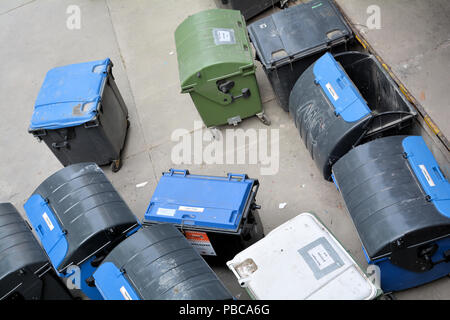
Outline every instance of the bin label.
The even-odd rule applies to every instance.
[[[436,186],[428,171],[425,166],[426,165],[419,165],[419,167],[421,170],[424,176],[428,183],[431,187],[435,187]]]
[[[169,216],[173,217],[175,215],[176,211],[175,209],[160,208],[159,207],[156,213],[156,214],[160,215]]]
[[[54,228],[54,226],[47,214],[45,211],[44,214],[42,216],[48,227],[51,232]]]
[[[335,263],[335,262],[332,257],[328,254],[327,250],[322,246],[324,245],[319,245],[315,247],[308,251],[308,253],[319,269],[322,270],[331,265]]]
[[[213,30],[213,35],[216,46],[217,45],[236,44],[234,29],[226,29],[216,28],[214,29]]]
[[[209,256],[217,256],[217,255],[206,233],[205,232],[189,231],[185,231],[185,234],[184,232],[186,238],[197,251],[198,252],[202,255]]]
[[[327,82],[326,87],[331,95],[336,102],[339,98],[339,97],[334,89],[330,83],[328,83]]]
[[[204,212],[204,208],[196,207],[179,206],[178,211],[182,211],[193,212],[200,213]]]
[[[132,298],[124,286],[123,285],[120,289],[120,291],[125,300],[133,300]]]
[[[321,237],[316,240],[312,242],[298,250],[299,253],[312,272],[317,281],[324,277],[330,274],[344,266],[345,264],[328,240],[324,237]]]

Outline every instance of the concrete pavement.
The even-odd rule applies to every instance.
[[[266,233],[304,211],[315,212],[362,266],[366,264],[357,234],[347,213],[342,199],[333,184],[324,181],[299,137],[291,117],[278,106],[261,66],[257,74],[266,112],[272,121],[271,129],[279,129],[280,164],[277,175],[262,176],[259,165],[222,165],[190,164],[175,166],[171,160],[171,150],[178,143],[170,140],[174,130],[184,128],[194,134],[194,122],[200,118],[189,96],[180,94],[177,61],[173,34],[176,28],[189,14],[215,7],[214,0],[153,0],[101,0],[97,1],[83,0],[3,0],[0,4],[0,57],[3,62],[0,66],[0,94],[2,98],[0,124],[0,152],[3,164],[0,168],[0,201],[10,201],[23,213],[23,204],[36,187],[47,177],[62,167],[44,143],[39,144],[27,131],[35,100],[46,72],[56,66],[110,57],[114,63],[113,73],[130,112],[131,125],[125,150],[123,168],[116,174],[105,168],[105,172],[135,213],[142,219],[161,172],[173,167],[190,170],[193,174],[223,175],[229,172],[244,173],[260,180],[261,186],[257,198]],[[380,1],[384,30],[366,32],[369,40],[418,98],[424,95],[423,104],[444,131],[449,132],[446,94],[448,90],[450,57],[449,48],[444,40],[449,34],[448,16],[449,4],[444,0],[429,2],[425,5],[420,1]],[[428,285],[396,294],[399,299],[450,299],[450,278],[445,278]],[[365,21],[367,4],[375,1],[338,0],[355,22]],[[249,297],[226,268],[216,270],[233,293],[243,299]],[[81,28],[74,30],[67,29],[67,6],[77,4],[81,10]],[[259,120],[252,118],[243,122],[238,128],[268,129]],[[396,11],[408,7],[407,25],[395,20]],[[286,209],[278,209],[281,202],[287,202]],[[143,188],[137,188],[136,184],[148,182]],[[429,30],[437,30],[431,38]],[[432,26],[434,17],[440,21]],[[412,24],[414,35],[409,32]],[[403,6],[393,3],[404,2]],[[406,6],[405,2],[414,4]]]

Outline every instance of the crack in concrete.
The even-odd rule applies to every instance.
[[[158,176],[157,176],[150,152],[150,150],[144,133],[143,132],[143,128],[141,120],[139,115],[139,111],[137,108],[136,101],[131,84],[128,76],[125,62],[119,42],[116,30],[114,26],[113,20],[110,8],[108,4],[108,0],[104,0],[105,5],[108,12],[112,30],[121,61],[122,61],[125,73],[133,104],[135,108],[136,116],[136,122],[139,126],[139,130],[145,145],[145,150],[144,150],[135,154],[138,155],[144,152],[148,152],[148,155],[155,181],[158,181]],[[132,156],[128,156],[124,159],[130,158]]]
[[[4,12],[2,12],[1,11],[0,16],[3,15],[7,14],[15,10],[23,7],[36,1],[37,0],[31,0],[31,1],[24,3],[16,7],[10,9]]]
[[[434,52],[442,49],[446,49],[450,47],[450,39],[447,39],[442,42],[433,48],[430,49],[423,53],[419,54],[415,56],[402,61],[398,63],[398,66],[410,65],[411,64],[415,66],[416,66],[421,63],[420,62],[425,56]]]
[[[448,39],[444,41],[437,46],[436,45],[435,50],[444,49],[448,48],[449,46],[450,48],[450,39]]]

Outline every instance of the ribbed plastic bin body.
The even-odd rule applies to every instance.
[[[51,266],[45,253],[39,245],[32,232],[13,205],[9,203],[0,203],[0,300],[67,300],[72,298],[67,288],[57,276]]]
[[[85,275],[95,269],[103,257],[132,231],[139,227],[137,219],[98,166],[93,163],[82,163],[69,166],[55,173],[44,181],[27,201],[24,206],[27,215],[40,241],[55,269],[64,275],[68,266],[72,265],[81,267],[81,272]]]
[[[211,127],[229,124],[235,125],[244,119],[262,113],[262,107],[260,95],[255,75],[255,66],[244,20],[239,11],[223,9],[212,9],[189,16],[184,22],[179,25],[175,33],[179,71],[182,93],[189,93],[203,121],[207,127]]]
[[[261,62],[272,86],[279,104],[285,111],[289,111],[289,97],[293,86],[305,70],[327,51],[335,53],[346,51],[349,42],[353,40],[353,33],[332,1],[325,0],[319,2],[315,1],[290,7],[251,24],[248,28],[251,40],[256,50],[257,59]]]
[[[379,294],[379,290],[375,287],[353,259],[336,239],[316,217],[308,213],[303,213],[273,230],[263,239],[241,252],[226,264],[237,278],[241,286],[246,288],[252,298],[259,300],[368,300],[373,299]]]
[[[168,224],[145,227],[119,244],[106,258],[94,274],[95,283],[105,300],[232,300],[231,295],[207,264],[190,244],[174,226]]]
[[[266,10],[281,2],[278,0],[216,0],[221,6],[228,9],[239,10],[246,20],[248,20],[252,18]]]
[[[342,195],[360,238],[369,263],[378,265],[381,269],[381,285],[384,292],[398,291],[421,285],[444,276],[450,273],[450,184],[442,173],[437,162],[421,136],[394,136],[376,140],[353,149],[333,166],[334,179]]]
[[[295,85],[290,96],[290,111],[300,135],[317,166],[326,180],[331,180],[331,166],[350,150],[361,143],[377,137],[395,134],[399,134],[401,130],[410,125],[417,113],[382,66],[374,56],[357,52],[348,52],[333,56],[328,52],[304,72]]]
[[[50,149],[64,166],[84,162],[94,162],[100,165],[114,164],[114,169],[119,169],[121,151],[124,146],[128,125],[128,110],[114,80],[112,73],[112,62],[108,59],[70,65],[51,69],[47,74],[37,98],[29,129],[29,132],[39,139],[44,141]]]
[[[161,176],[144,218],[144,224],[171,223],[182,231],[188,240],[209,263],[223,263],[230,259],[239,252],[260,239],[264,236],[263,227],[257,210],[256,197],[260,182],[249,178],[245,175],[239,175],[229,174],[225,177],[204,176],[191,174],[187,171],[171,170]]]

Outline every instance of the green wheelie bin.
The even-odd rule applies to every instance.
[[[256,69],[244,19],[238,10],[212,9],[189,16],[185,21],[180,24],[175,32],[175,37],[182,93],[189,93],[203,121],[208,128],[229,124],[236,125],[244,119],[256,115],[265,125],[271,125],[264,113],[255,74]]]

